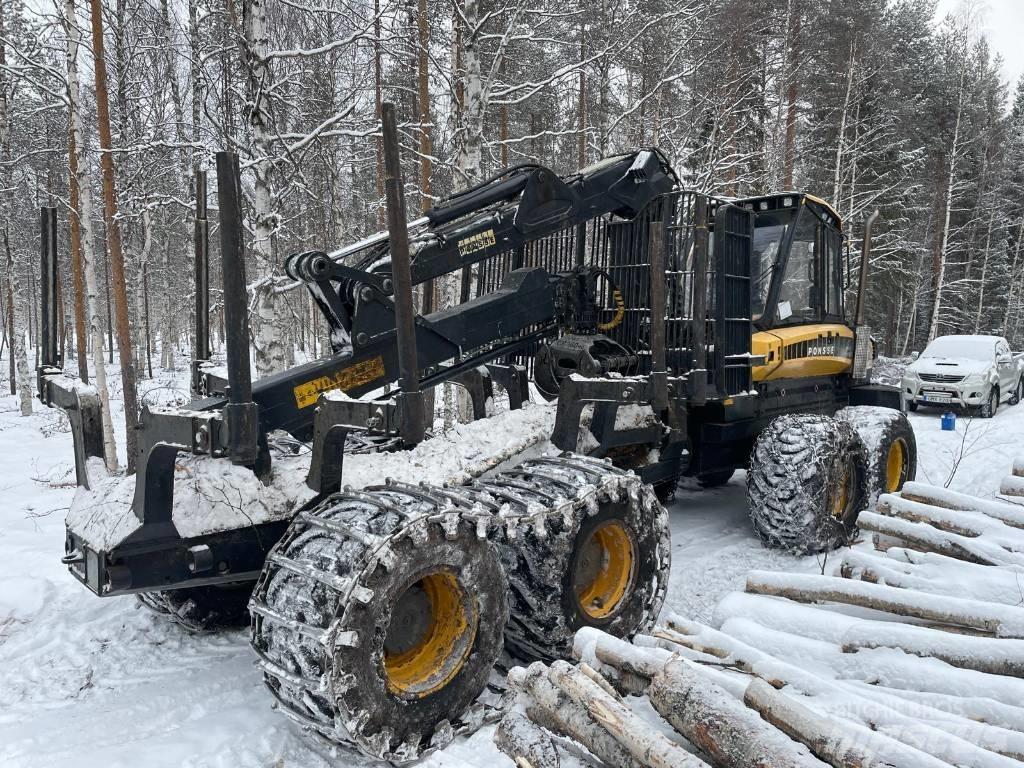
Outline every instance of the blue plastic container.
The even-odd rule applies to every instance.
[[[941,429],[944,431],[955,431],[956,415],[952,412],[945,412],[941,418]]]

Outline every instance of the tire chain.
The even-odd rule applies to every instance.
[[[415,537],[420,525],[440,525],[451,539],[460,525],[471,525],[477,537],[512,546],[529,530],[542,539],[553,521],[597,513],[599,500],[627,497],[633,504],[658,505],[653,492],[633,473],[617,469],[608,461],[564,453],[561,457],[528,460],[516,468],[490,479],[457,486],[406,485],[388,479],[385,485],[357,491],[348,487],[299,515],[271,551],[250,603],[252,618],[252,646],[276,706],[305,729],[336,745],[352,746],[373,757],[394,762],[411,762],[447,745],[456,736],[471,733],[484,724],[500,718],[506,704],[489,702],[505,689],[492,680],[468,711],[471,716],[440,722],[431,738],[403,742],[393,749],[386,737],[370,742],[353,737],[360,725],[360,712],[340,711],[333,715],[325,702],[341,700],[330,679],[328,663],[336,643],[358,642],[342,630],[344,611],[338,611],[326,627],[313,626],[290,618],[287,601],[325,587],[341,595],[340,607],[354,600],[370,600],[358,578],[349,579],[288,558],[281,553],[313,527],[332,532],[337,550],[359,551],[358,559],[353,558],[351,573],[363,575],[374,561],[386,566],[392,556],[392,544],[406,536]],[[285,632],[291,645],[290,659],[323,659],[319,675],[299,674],[284,667],[289,664],[272,638],[275,632]],[[297,588],[267,597],[270,586],[281,569],[288,570]],[[392,491],[421,501],[423,509],[409,512],[385,497]],[[367,516],[342,523],[331,518],[333,513],[354,505],[366,508]],[[662,578],[654,602],[656,613],[664,599],[668,580]],[[669,549],[662,541],[659,565],[667,574]],[[320,702],[320,716],[310,714],[309,702]],[[521,647],[530,648],[529,639],[519,637]]]

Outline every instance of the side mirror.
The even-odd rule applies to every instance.
[[[1002,363],[1008,363],[1012,362],[1012,355],[1003,354],[998,356],[997,357],[997,362]]]
[[[910,355],[910,359],[913,361],[919,360],[920,354],[918,351],[912,351]]]

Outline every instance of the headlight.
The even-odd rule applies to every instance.
[[[988,375],[980,373],[974,373],[972,374],[968,374],[963,380],[965,384],[978,385],[986,383]]]
[[[918,376],[916,372],[908,370],[906,370],[903,377],[904,381],[912,382],[916,382],[918,380]]]

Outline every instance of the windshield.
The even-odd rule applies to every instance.
[[[991,361],[994,357],[995,344],[994,340],[984,337],[966,336],[947,336],[935,338],[926,348],[920,357],[927,358],[960,358],[983,361]]]

